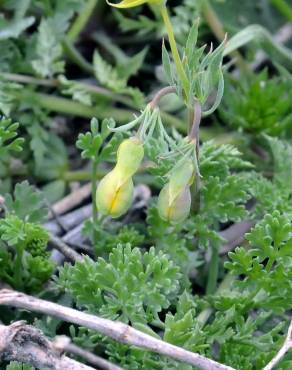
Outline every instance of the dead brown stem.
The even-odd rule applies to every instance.
[[[18,321],[8,326],[0,325],[0,361],[17,361],[31,365],[38,369],[47,370],[95,370],[92,368],[67,357],[59,353],[48,339],[43,335],[41,331],[34,327],[29,325],[26,325],[24,321]]]
[[[63,214],[77,206],[82,203],[85,199],[89,197],[91,193],[91,183],[89,183],[85,185],[76,190],[69,194],[61,200],[54,204],[52,207],[55,213],[55,214],[59,215]],[[54,215],[50,214],[49,216],[51,217]]]
[[[123,343],[136,346],[163,355],[170,357],[178,361],[184,362],[197,367],[203,370],[236,370],[229,366],[221,364],[202,355],[188,351],[184,349],[158,339],[137,330],[121,322],[113,321],[89,314],[51,302],[39,299],[25,294],[10,290],[4,289],[0,291],[0,305],[16,307],[32,311],[57,317],[62,320],[86,327],[101,333],[106,336]]]
[[[84,349],[79,347],[73,343],[72,343],[70,338],[66,336],[57,336],[53,342],[53,344],[55,348],[63,353],[64,352],[70,353],[83,358],[89,363],[102,369],[109,370],[123,370],[122,368],[96,355]]]

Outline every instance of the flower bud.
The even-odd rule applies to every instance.
[[[138,139],[132,136],[131,138],[124,140],[120,145],[117,152],[117,162],[116,166],[121,172],[126,177],[132,177],[138,169],[144,156],[144,151],[142,142]]]
[[[171,202],[170,191],[170,183],[167,183],[162,189],[159,195],[158,200],[158,209],[160,217],[164,220],[170,222],[177,223],[181,222],[188,217],[190,211],[191,203],[191,197],[190,190],[189,186],[185,186],[177,196]]]
[[[98,211],[104,215],[108,215],[114,218],[120,217],[123,214],[128,210],[131,204],[133,196],[133,192],[134,188],[132,179],[130,177],[124,181],[121,177],[121,173],[115,168],[105,176],[100,182],[97,189],[96,194],[96,202]]]
[[[169,181],[162,189],[159,195],[158,200],[158,210],[161,218],[165,220],[170,222],[177,223],[182,222],[189,215],[191,204],[191,200],[190,185],[193,180],[194,176],[194,167],[191,160],[186,160],[182,165],[174,169],[170,177]]]
[[[144,151],[142,143],[135,137],[124,140],[119,147],[117,153],[117,163],[114,169],[105,176],[100,182],[97,188],[96,199],[97,208],[100,213],[116,218],[127,212],[132,202],[134,185],[133,184],[132,177],[138,169],[144,156]]]

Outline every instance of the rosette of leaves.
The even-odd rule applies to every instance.
[[[161,252],[156,253],[153,247],[147,252],[143,253],[137,248],[133,248],[129,245],[124,246],[119,245],[110,253],[108,261],[100,257],[96,262],[88,257],[72,266],[68,264],[61,268],[58,283],[62,287],[75,299],[79,307],[85,307],[87,311],[101,315],[105,317],[126,322],[148,324],[159,320],[158,313],[168,308],[173,301],[180,288],[180,277],[179,268]]]

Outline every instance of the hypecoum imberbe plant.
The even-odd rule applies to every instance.
[[[155,337],[158,331],[165,340],[205,354],[243,370],[255,368],[259,369],[271,358],[271,354],[264,354],[264,343],[270,342],[269,352],[277,341],[285,321],[269,331],[267,324],[271,312],[277,312],[284,303],[279,301],[278,290],[262,281],[261,287],[253,287],[252,278],[270,280],[280,265],[284,275],[291,272],[291,264],[283,265],[283,256],[277,255],[261,276],[257,271],[268,256],[274,234],[267,240],[263,251],[247,252],[243,247],[230,254],[230,259],[225,266],[232,273],[226,275],[221,285],[230,289],[214,295],[223,265],[219,258],[219,252],[224,243],[224,237],[219,233],[220,224],[238,222],[248,218],[260,219],[259,212],[272,212],[273,208],[266,204],[258,193],[260,186],[266,181],[267,193],[274,191],[276,185],[256,174],[252,185],[249,172],[253,166],[242,158],[234,146],[227,144],[220,146],[211,141],[199,144],[199,127],[201,119],[214,112],[220,103],[224,85],[222,66],[225,42],[205,54],[206,47],[197,48],[198,22],[194,22],[184,48],[177,48],[165,1],[134,1],[126,0],[112,6],[123,9],[148,3],[159,10],[165,23],[172,54],[168,52],[164,42],[162,48],[162,60],[165,74],[169,85],[156,93],[151,101],[132,121],[120,127],[108,126],[113,135],[120,134],[127,137],[120,141],[115,154],[115,165],[100,181],[93,198],[96,203],[98,236],[110,238],[103,221],[109,216],[118,219],[130,210],[133,199],[133,178],[142,167],[156,177],[159,190],[157,198],[148,208],[146,238],[156,246],[143,254],[139,248],[131,248],[130,231],[117,248],[113,248],[108,260],[100,256],[96,262],[88,259],[73,266],[67,265],[61,271],[59,283],[76,301],[79,306],[109,318],[121,320]],[[180,364],[104,339],[107,353],[113,360],[123,364],[126,369],[159,369],[182,368]],[[187,135],[183,136],[174,131],[170,133],[165,127],[159,106],[160,101],[165,95],[176,93],[187,110]],[[197,269],[206,276],[205,297],[195,299],[189,294],[190,276],[196,273]],[[281,227],[277,220],[283,216],[276,212],[269,218],[264,219],[248,238],[256,249],[256,233],[267,231],[272,223],[280,233]],[[71,331],[77,342],[94,346],[101,339],[85,329],[76,330],[72,326]],[[203,249],[211,250],[207,273],[203,267]],[[168,280],[172,279],[172,288],[182,292],[175,304]],[[248,211],[246,202],[253,197],[258,199],[258,205]],[[245,274],[244,284],[238,286],[233,276],[240,278],[240,274]],[[258,295],[264,296],[269,308],[258,302]],[[83,290],[84,280],[91,287],[89,293]],[[284,249],[289,238],[286,233],[282,242]],[[240,290],[242,286],[244,299],[240,301]],[[246,359],[247,351],[254,354]],[[280,209],[283,203],[274,206]],[[217,314],[211,316],[213,308]],[[280,222],[287,223],[287,217]],[[170,313],[175,306],[175,314]],[[252,322],[253,308],[255,320]],[[92,280],[93,275],[98,281]]]
[[[59,361],[68,361],[78,369],[85,366],[81,357],[69,359],[71,350],[108,368],[131,370],[209,369],[232,370],[290,370],[292,366],[289,350],[291,325],[292,269],[291,249],[292,233],[292,162],[290,93],[292,60],[288,48],[276,43],[263,26],[251,25],[242,30],[242,23],[252,19],[264,25],[263,15],[271,14],[277,18],[273,8],[277,2],[263,2],[262,8],[250,0],[245,2],[206,0],[191,1],[125,0],[109,5],[97,0],[32,1],[12,2],[6,1],[0,26],[0,108],[13,118],[0,121],[0,332],[16,329],[18,333],[1,342],[18,346],[15,351],[0,349],[0,368],[4,370],[28,368],[54,368]],[[244,57],[234,51],[258,36],[259,43],[272,58],[262,64],[268,69],[258,74],[260,66],[250,47],[242,49]],[[51,219],[46,223],[46,209],[39,187],[45,191]],[[70,191],[69,197],[50,207],[52,202]],[[14,187],[14,192],[6,196],[2,186]],[[231,32],[239,32],[227,41],[224,30]],[[34,187],[25,182],[17,183],[26,176]],[[37,328],[29,327],[19,320],[25,320]],[[65,204],[68,214],[60,215]],[[218,40],[206,47],[215,35]],[[26,138],[16,138],[16,130]],[[81,181],[92,181],[79,187]],[[70,338],[76,346],[68,345]]]

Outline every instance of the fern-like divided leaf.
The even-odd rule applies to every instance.
[[[22,149],[22,147],[24,140],[23,138],[18,138],[17,135],[17,130],[19,127],[19,123],[14,123],[9,119],[2,118],[0,121],[0,157],[1,159],[10,152],[20,152]]]
[[[47,208],[44,201],[43,195],[35,190],[26,180],[21,183],[16,184],[14,192],[14,198],[9,194],[5,195],[6,206],[8,213],[15,215],[20,219],[29,222],[35,222],[39,223],[45,220],[47,213]]]
[[[114,92],[124,94],[129,96],[134,99],[135,104],[139,107],[143,106],[144,102],[144,96],[138,88],[134,88],[128,85],[128,80],[130,76],[135,74],[141,66],[145,57],[147,49],[141,50],[141,52],[130,58],[124,55],[121,61],[114,67],[102,58],[97,49],[94,54],[93,61],[93,65],[94,71],[96,78],[101,84]]]
[[[266,215],[246,237],[249,242],[250,248],[239,247],[233,252],[229,253],[230,261],[226,262],[225,267],[231,271],[234,275],[243,275],[245,279],[237,283],[242,286],[248,289],[252,288],[256,289],[255,294],[260,300],[255,299],[254,303],[255,307],[259,304],[269,309],[279,312],[291,307],[292,301],[292,286],[291,282],[292,272],[292,263],[291,259],[292,249],[292,226],[289,218],[278,211],[275,211],[271,214]]]
[[[36,57],[31,63],[33,68],[37,75],[44,77],[51,77],[55,74],[64,72],[64,62],[60,60],[62,56],[62,48],[60,43],[57,39],[55,31],[48,19],[42,19],[38,29],[38,33],[36,47]]]
[[[76,145],[78,149],[82,150],[81,154],[82,158],[87,159],[102,161],[103,160],[109,160],[116,155],[116,150],[120,142],[121,142],[122,136],[120,133],[114,133],[104,146],[103,145],[110,135],[111,133],[111,129],[115,127],[116,123],[113,119],[104,119],[99,130],[99,124],[96,118],[92,118],[90,126],[90,130],[84,134],[83,133],[79,134],[78,139]]]
[[[82,262],[77,262],[74,266],[66,265],[60,271],[59,284],[65,288],[74,298],[79,306],[85,307],[88,311],[101,314],[102,316],[129,322],[150,323],[156,319],[159,312],[169,307],[179,290],[180,271],[162,252],[156,253],[154,247],[147,252],[143,253],[137,248],[132,249],[130,245],[116,247],[109,256],[108,262],[101,258],[96,262],[87,257]]]
[[[5,218],[0,220],[0,278],[15,288],[29,292],[34,292],[39,291],[44,283],[51,277],[54,267],[54,263],[48,259],[50,254],[47,251],[47,245],[49,240],[49,236],[47,232],[42,226],[32,223],[26,222],[14,214],[8,214]],[[18,260],[22,265],[16,265]],[[10,248],[6,248],[7,243]]]

